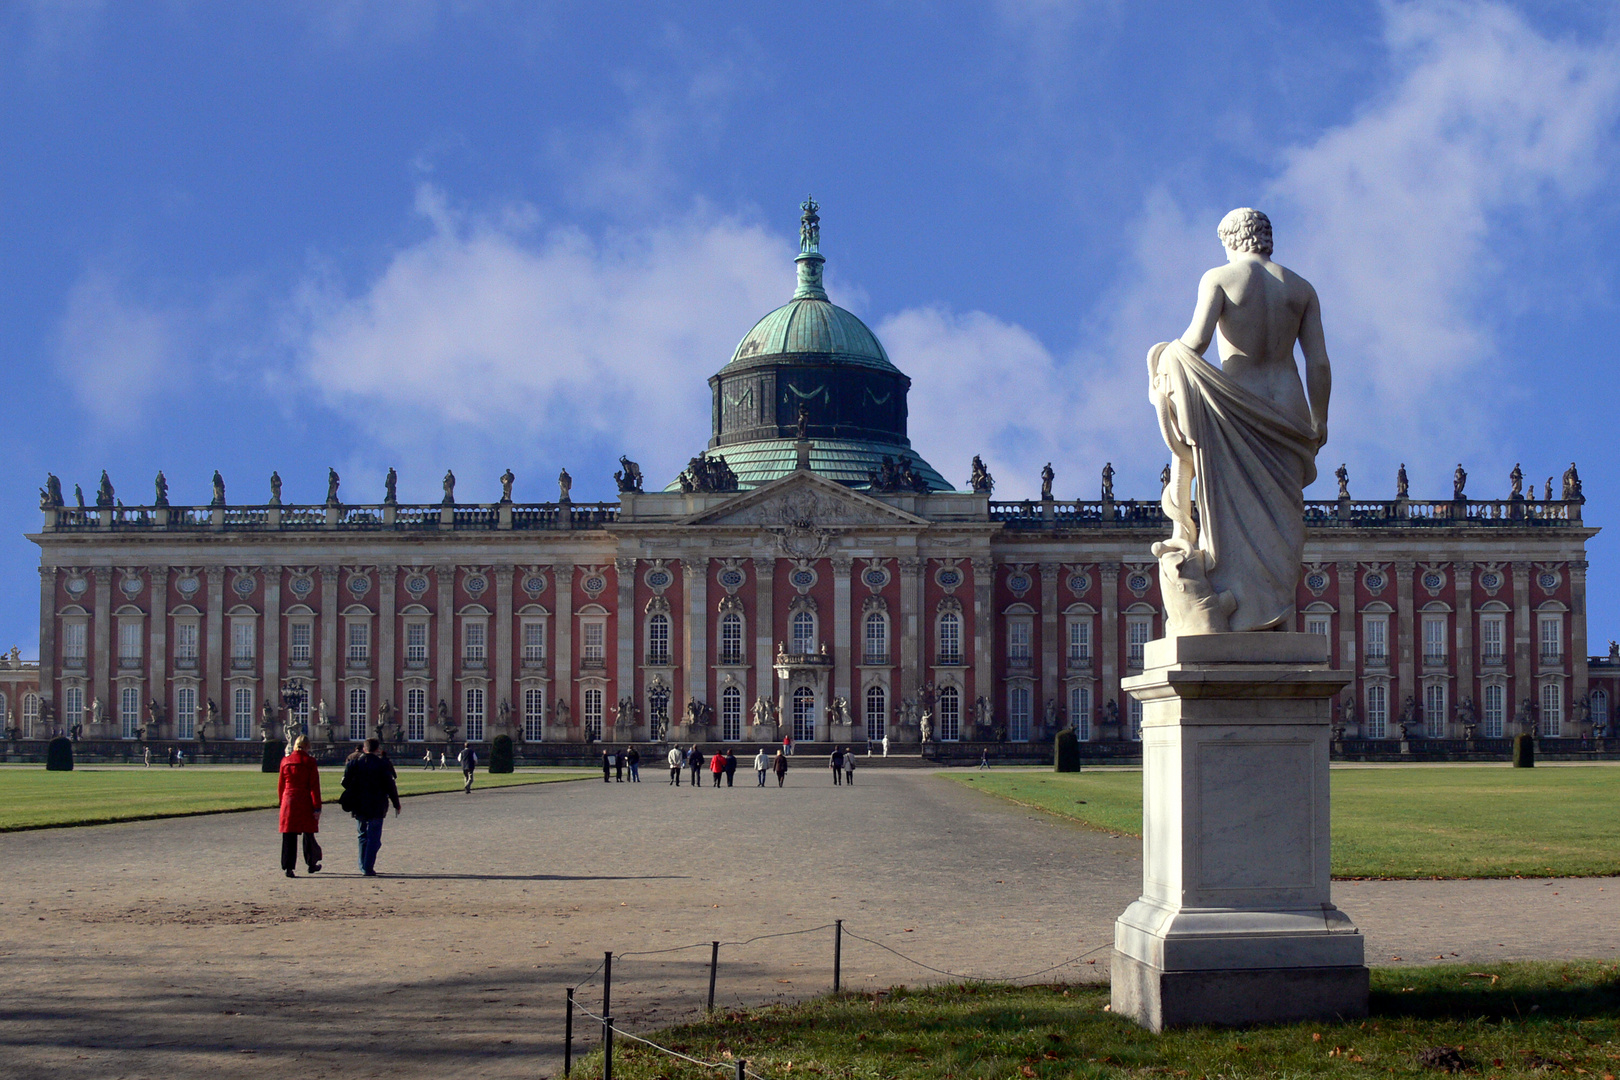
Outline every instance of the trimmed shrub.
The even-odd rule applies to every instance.
[[[1054,745],[1054,755],[1055,771],[1060,773],[1081,772],[1080,748],[1077,736],[1072,728],[1066,728],[1056,733]]]
[[[502,734],[495,737],[492,743],[488,768],[488,773],[512,773],[514,769],[514,744],[510,735]]]
[[[281,761],[286,751],[286,741],[279,739],[274,739],[263,742],[261,765],[261,771],[265,773],[278,773]]]
[[[73,749],[73,742],[65,736],[59,736],[52,739],[48,745],[46,761],[46,771],[70,771],[74,770]]]
[[[1534,766],[1534,743],[1531,735],[1524,732],[1515,737],[1513,745],[1512,760],[1512,766],[1516,768],[1529,768]]]

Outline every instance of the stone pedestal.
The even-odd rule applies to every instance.
[[[1327,638],[1297,633],[1237,633],[1160,639],[1146,644],[1144,673],[1122,681],[1122,687],[1143,703],[1143,895],[1117,919],[1112,971],[1112,1009],[1154,1030],[1193,1024],[1234,1024],[1359,1017],[1367,1013],[1368,980],[1361,933],[1330,901],[1329,741],[1333,698],[1350,680],[1329,668]]]

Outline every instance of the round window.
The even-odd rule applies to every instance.
[[[131,576],[121,580],[120,587],[121,591],[128,597],[135,597],[142,591],[143,583],[140,578]]]
[[[719,580],[722,586],[729,588],[739,587],[744,582],[744,575],[739,569],[729,568],[719,574]],[[671,577],[666,573],[657,573],[649,577],[649,583],[657,587],[662,587],[670,583]]]
[[[863,576],[863,579],[868,586],[875,589],[879,589],[886,585],[888,580],[888,574],[884,571],[880,569],[868,569]]]
[[[1091,584],[1088,575],[1084,574],[1074,574],[1069,578],[1068,587],[1073,594],[1080,595],[1088,592]]]
[[[1538,582],[1544,590],[1553,590],[1559,585],[1559,577],[1556,573],[1550,572],[1544,572],[1538,576]]]
[[[346,585],[353,596],[360,597],[369,592],[371,585],[370,579],[363,575],[350,575]]]
[[[662,570],[654,570],[648,574],[646,580],[648,585],[656,590],[666,588],[672,583],[672,577],[668,571]],[[721,575],[721,582],[725,585],[731,585],[740,584],[740,575],[733,571],[729,571]]]
[[[1377,573],[1367,574],[1365,581],[1366,587],[1371,590],[1376,590],[1381,589],[1384,585],[1384,579],[1382,574]]]
[[[801,569],[793,572],[790,579],[791,583],[796,587],[810,587],[816,582],[816,576],[813,571],[806,569]]]
[[[1031,585],[1031,580],[1027,575],[1019,574],[1014,574],[1008,580],[1008,587],[1015,592],[1020,592],[1027,591]],[[956,584],[953,580],[952,584]]]
[[[1487,589],[1494,589],[1500,587],[1502,579],[1499,574],[1492,572],[1487,572],[1481,575],[1480,581],[1482,586]]]
[[[251,595],[255,591],[256,583],[252,577],[244,575],[234,579],[232,587],[238,596],[245,598]]]
[[[487,590],[487,579],[481,575],[472,575],[465,579],[464,584],[466,591],[470,594],[476,596]]]
[[[962,579],[961,573],[954,569],[946,569],[939,572],[936,579],[939,585],[946,588],[952,588],[960,584]],[[1013,584],[1014,589],[1020,587]]]
[[[525,593],[532,598],[540,595],[545,589],[545,580],[541,577],[536,575],[532,575],[524,579],[522,587]]]
[[[405,587],[408,592],[418,596],[424,593],[428,590],[430,583],[427,577],[423,575],[416,575],[407,579],[405,583]]]
[[[313,590],[313,580],[306,576],[300,576],[292,579],[289,585],[291,592],[299,598],[307,597]]]
[[[1326,588],[1328,581],[1326,574],[1317,572],[1308,575],[1306,581],[1307,587],[1313,591],[1320,591]]]
[[[1431,572],[1424,575],[1423,580],[1424,587],[1431,590],[1436,590],[1441,588],[1444,584],[1444,579],[1443,575],[1437,572]]]
[[[604,590],[606,586],[605,578],[600,575],[592,575],[585,578],[582,584],[583,589],[588,593],[593,594],[598,593]]]
[[[200,587],[200,580],[195,575],[186,575],[177,579],[176,586],[179,592],[183,595],[189,597],[197,592]],[[85,583],[82,578],[68,581],[68,591],[74,595],[80,595],[85,590]],[[79,586],[75,590],[75,581]]]
[[[82,596],[88,589],[88,580],[82,577],[72,577],[67,580],[65,584],[65,589],[70,595],[75,597]]]
[[[1145,592],[1149,587],[1149,578],[1144,574],[1132,574],[1128,580],[1127,585],[1130,590],[1138,593]]]

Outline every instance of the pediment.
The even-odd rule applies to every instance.
[[[720,505],[711,507],[685,520],[685,524],[715,526],[746,526],[770,529],[840,529],[850,527],[896,526],[928,526],[927,521],[813,473],[798,472],[753,490],[742,493]]]

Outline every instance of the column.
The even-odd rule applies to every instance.
[[[335,566],[321,566],[320,571],[320,605],[319,616],[320,656],[320,679],[316,697],[317,706],[322,700],[327,703],[329,721],[338,721],[346,715],[346,702],[342,700],[336,674],[338,624],[337,611],[338,606],[337,587],[339,569]]]
[[[1414,613],[1413,582],[1415,563],[1408,561],[1397,561],[1393,567],[1396,578],[1397,606],[1397,633],[1399,641],[1397,656],[1398,702],[1391,701],[1391,711],[1404,710],[1405,698],[1410,696],[1418,706],[1422,706],[1422,695],[1415,677],[1415,662],[1414,643],[1417,638]]]
[[[1097,651],[1101,667],[1101,695],[1095,706],[1102,710],[1110,700],[1119,704],[1120,726],[1114,737],[1122,740],[1128,737],[1128,710],[1119,702],[1121,661],[1118,598],[1118,579],[1121,565],[1117,562],[1100,562],[1098,567],[1101,584],[1101,601],[1100,638]]]
[[[901,673],[899,692],[901,698],[915,700],[922,681],[919,626],[922,601],[922,572],[925,560],[915,557],[904,557],[899,560],[900,581],[899,654]]]
[[[1532,661],[1532,651],[1535,631],[1529,605],[1529,567],[1522,563],[1514,563],[1512,569],[1513,605],[1513,634],[1514,638],[1513,669],[1514,686],[1507,710],[1509,718],[1518,714],[1518,703],[1526,699],[1536,700]]]
[[[55,651],[57,622],[56,603],[56,589],[57,567],[49,565],[41,565],[39,569],[40,579],[39,636],[39,689],[42,703],[47,702],[55,709]],[[54,721],[66,728],[66,721],[58,715]],[[53,725],[42,721],[48,735]]]
[[[973,624],[972,629],[974,677],[973,697],[984,696],[988,702],[994,700],[993,646],[996,615],[993,608],[994,561],[987,556],[972,559],[973,585]]]
[[[98,701],[102,703],[102,721],[111,730],[115,711],[110,696],[109,668],[114,663],[110,643],[111,568],[99,567],[94,569],[91,575],[96,593],[93,609],[92,642],[89,654],[92,681],[91,702]],[[107,731],[91,732],[94,737],[106,737]]]
[[[166,663],[167,590],[169,571],[167,567],[154,567],[148,573],[148,586],[151,590],[149,644],[149,697],[169,707],[173,706],[167,697]],[[160,737],[171,737],[175,729],[171,726],[163,725],[168,731]],[[42,655],[42,689],[44,684]]]
[[[1350,674],[1352,678],[1350,685],[1351,699],[1357,702],[1357,717],[1362,716],[1360,709],[1364,703],[1359,700],[1359,688],[1355,675],[1360,669],[1358,650],[1358,621],[1355,586],[1356,566],[1353,561],[1347,563],[1342,561],[1337,564],[1340,650],[1340,669]],[[1353,737],[1359,737],[1365,729],[1358,723],[1358,730],[1346,733]]]
[[[224,567],[214,566],[206,568],[205,585],[207,592],[205,612],[206,637],[205,695],[207,700],[215,703],[218,709],[217,717],[224,732],[231,731],[230,703],[223,700],[223,670],[225,645],[223,607]],[[223,739],[227,737],[219,727],[208,732],[211,739]]]
[[[446,701],[452,718],[462,715],[454,680],[454,633],[455,623],[454,600],[455,566],[447,563],[435,566],[436,589],[435,638],[436,668],[436,693],[438,700]],[[437,713],[437,701],[430,707]],[[488,714],[488,706],[486,702],[486,718]]]
[[[616,611],[617,637],[616,649],[617,695],[620,699],[627,697],[640,701],[635,682],[635,649],[639,623],[639,615],[635,608],[634,593],[638,560],[632,557],[620,557],[615,559],[618,598]],[[631,740],[639,737],[639,730],[628,728],[622,732],[616,732],[616,738]]]
[[[274,707],[280,708],[280,641],[279,637],[282,569],[278,566],[268,566],[263,569],[264,597],[262,627],[262,692],[265,700],[270,701]]]
[[[1452,565],[1456,595],[1455,658],[1454,669],[1456,673],[1455,697],[1458,704],[1465,699],[1474,699],[1476,720],[1479,714],[1479,703],[1475,685],[1475,659],[1473,637],[1472,562],[1459,562]]]
[[[557,702],[567,702],[572,718],[578,716],[572,696],[573,682],[572,641],[572,588],[576,567],[571,563],[558,563],[553,566],[555,597],[555,611],[553,666],[553,711]],[[571,737],[570,731],[565,729],[558,732],[558,737],[565,740]]]
[[[1586,586],[1588,564],[1585,560],[1576,561],[1572,560],[1568,565],[1571,588],[1570,636],[1571,644],[1571,683],[1566,709],[1586,696],[1589,691]]]
[[[379,700],[378,709],[383,701],[391,702],[397,711],[396,722],[404,726],[403,701],[398,691],[396,658],[397,636],[397,592],[398,570],[397,565],[378,565],[378,612],[376,634],[376,683]]]
[[[775,623],[774,610],[774,588],[775,557],[760,557],[753,558],[755,599],[754,623],[755,627],[755,697],[775,701],[774,648]]]
[[[1039,567],[1041,586],[1041,658],[1040,701],[1034,704],[1035,724],[1044,722],[1046,701],[1059,700],[1059,620],[1057,586],[1060,566],[1054,563],[1042,563]],[[1049,737],[1053,732],[1045,732]]]
[[[521,700],[513,700],[513,662],[514,658],[513,625],[513,598],[514,568],[510,566],[496,566],[492,568],[495,590],[493,640],[494,655],[493,672],[496,699],[487,704],[488,715],[498,715],[499,703],[505,701],[511,703],[514,726],[522,726]],[[503,504],[503,509],[510,512],[510,504]]]
[[[708,682],[709,672],[706,655],[707,633],[707,558],[682,559],[685,587],[686,615],[683,636],[683,652],[687,694],[702,702],[708,700]],[[685,703],[672,700],[672,711],[675,705]]]
[[[832,695],[850,700],[852,683],[851,580],[852,559],[846,555],[833,555],[831,561],[834,577],[833,643],[834,663]],[[852,717],[857,711],[852,705],[850,712]]]

